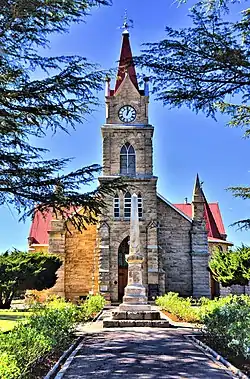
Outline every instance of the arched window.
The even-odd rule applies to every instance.
[[[142,197],[140,193],[138,195],[138,217],[141,218],[143,217],[143,206]]]
[[[119,218],[120,216],[120,201],[119,196],[117,193],[114,198],[114,216],[115,218]]]
[[[125,218],[129,219],[131,215],[131,195],[128,191],[126,194],[125,192],[124,201],[124,218]]]
[[[120,153],[120,173],[124,175],[134,175],[136,171],[135,156],[135,151],[132,145],[127,142],[126,144],[122,146]]]

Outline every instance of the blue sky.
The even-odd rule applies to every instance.
[[[226,118],[220,116],[217,122],[207,118],[202,114],[197,115],[186,108],[170,110],[151,97],[149,112],[150,122],[155,127],[154,142],[154,173],[159,177],[158,184],[158,191],[172,203],[183,202],[186,196],[190,202],[196,173],[199,172],[200,177],[204,184],[203,188],[209,202],[219,201],[220,206],[229,240],[237,244],[243,242],[250,245],[250,233],[238,231],[228,225],[239,219],[249,218],[250,212],[250,201],[245,201],[233,198],[225,189],[233,185],[249,185],[250,173],[249,153],[250,141],[242,138],[242,130],[225,127]],[[134,54],[139,54],[142,42],[153,42],[164,38],[164,30],[166,25],[177,28],[189,25],[188,6],[184,5],[178,7],[172,1],[160,0],[114,0],[114,5],[110,7],[102,7],[95,10],[86,20],[86,24],[73,25],[67,35],[58,35],[51,37],[50,54],[79,54],[86,57],[91,61],[99,63],[102,68],[107,69],[115,66],[119,56],[121,41],[121,32],[118,28],[122,23],[124,10],[127,9],[129,18],[133,19],[134,27],[131,31],[131,43]],[[49,135],[44,139],[38,141],[39,145],[50,148],[49,157],[76,157],[69,167],[70,170],[94,163],[101,163],[102,158],[100,125],[105,121],[104,93],[100,93],[100,107],[82,125],[78,125],[76,131],[70,130],[70,136],[60,131],[56,136]],[[31,221],[18,223],[19,216],[14,210],[7,207],[0,207],[0,226],[1,230],[0,251],[4,251],[13,247],[27,249],[27,238]]]

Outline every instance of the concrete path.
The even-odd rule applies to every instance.
[[[132,328],[128,329],[122,329],[102,331],[98,333],[93,333],[85,336],[82,348],[78,351],[63,377],[63,379],[78,379],[82,378],[99,379],[165,379],[185,379],[190,378],[194,379],[198,378],[207,379],[211,378],[216,379],[225,379],[234,378],[234,376],[224,369],[224,367],[216,363],[184,337],[185,330],[169,329]]]

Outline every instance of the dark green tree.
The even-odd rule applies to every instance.
[[[50,254],[21,252],[15,249],[14,251],[5,253],[0,256],[0,309],[9,309],[14,296],[19,293],[26,290],[41,290],[53,287],[56,282],[57,277],[56,272],[62,263],[58,256]]]
[[[209,267],[213,277],[216,281],[221,283],[225,287],[237,284],[240,285],[248,285],[250,278],[250,247],[242,245],[241,247],[237,247],[236,249],[225,252],[221,251],[218,249],[215,251],[209,263]]]
[[[98,103],[96,92],[102,88],[104,74],[98,67],[87,62],[86,58],[79,56],[47,56],[50,36],[55,33],[66,33],[72,23],[83,22],[94,6],[111,4],[109,0],[0,0],[1,11],[0,16],[0,205],[7,204],[13,205],[24,216],[33,215],[35,203],[38,210],[45,211],[50,209],[64,217],[68,215],[70,210],[75,212],[75,217],[70,220],[80,229],[83,228],[86,221],[93,222],[104,206],[103,195],[112,192],[113,183],[101,185],[94,191],[82,193],[83,186],[92,182],[100,170],[100,166],[95,164],[80,168],[74,172],[65,173],[69,159],[60,159],[44,160],[45,149],[34,146],[30,142],[33,137],[43,138],[49,130],[53,132],[62,129],[67,132],[78,123],[83,122],[87,114],[91,113]],[[78,212],[79,207],[83,207],[86,211],[82,217]],[[39,73],[39,78],[34,80],[34,73]]]
[[[190,16],[192,20],[192,27],[175,30],[170,27],[166,27],[166,38],[159,42],[146,44],[141,56],[137,60],[137,64],[149,70],[154,93],[157,99],[162,101],[165,106],[176,107],[186,106],[197,112],[202,112],[216,119],[216,113],[220,112],[230,116],[229,125],[235,127],[242,127],[247,138],[250,134],[250,103],[250,8],[243,11],[240,19],[234,22],[226,21],[227,15],[225,11],[231,1],[221,0],[208,1],[205,0],[196,4],[190,11]],[[250,199],[250,187],[231,187],[234,196],[246,199]],[[236,223],[241,228],[250,228],[250,218]]]

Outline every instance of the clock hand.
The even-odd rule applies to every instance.
[[[129,108],[127,106],[127,111],[126,116],[128,116],[129,112]]]

